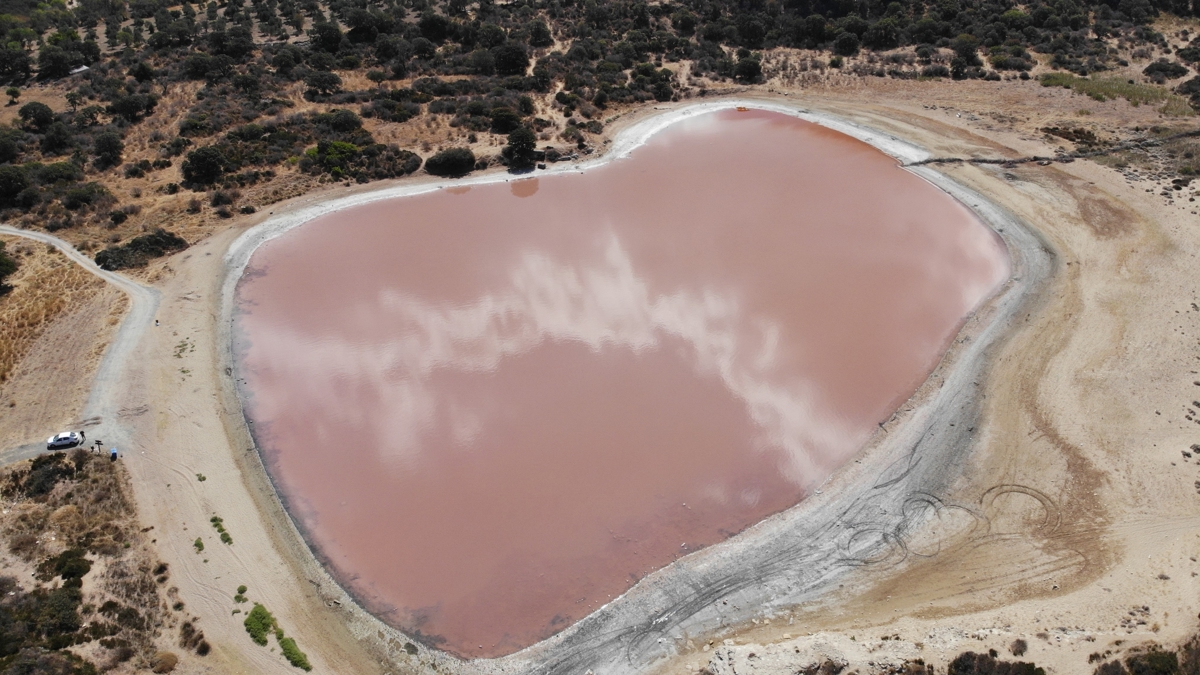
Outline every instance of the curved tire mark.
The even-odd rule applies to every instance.
[[[1036,529],[1040,533],[1049,535],[1058,529],[1061,523],[1061,512],[1054,500],[1044,493],[1036,489],[1027,486],[1016,484],[999,484],[985,491],[980,498],[980,506],[988,513],[994,512],[994,502],[1001,496],[1014,493],[1023,494],[1032,498],[1041,504],[1046,514],[1042,522]]]

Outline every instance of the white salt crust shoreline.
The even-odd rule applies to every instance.
[[[941,498],[969,455],[980,414],[978,391],[991,353],[1056,268],[1055,257],[1045,239],[1008,212],[928,166],[907,168],[962,202],[1003,239],[1011,257],[1013,276],[970,316],[932,375],[851,463],[839,469],[817,494],[721,543],[689,555],[645,577],[630,590],[553,637],[505,657],[465,661],[423,645],[415,656],[403,650],[411,638],[368,613],[327,573],[293,521],[282,547],[292,553],[329,603],[338,603],[351,631],[377,655],[403,670],[462,674],[569,673],[619,674],[644,672],[687,648],[687,640],[709,640],[755,618],[786,616],[790,608],[819,599],[859,566],[882,562],[895,563],[906,557],[905,537],[945,508],[972,510],[972,506],[947,503]],[[387,188],[336,198],[277,214],[239,236],[226,253],[218,341],[222,368],[234,369],[232,334],[235,288],[255,250],[265,242],[319,216],[379,200],[411,196],[445,188],[490,184],[587,170],[626,156],[658,131],[689,117],[741,106],[791,115],[858,138],[906,164],[930,158],[928,151],[896,137],[832,116],[784,104],[756,100],[724,99],[685,106],[641,119],[619,133],[603,156],[518,176],[500,173]],[[240,417],[238,435],[250,439],[248,424]],[[226,379],[226,395],[235,395],[234,375]],[[265,483],[272,480],[259,461]]]

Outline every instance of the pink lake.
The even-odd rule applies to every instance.
[[[380,618],[432,645],[469,658],[505,655],[551,636],[627,590],[646,574],[796,504],[854,454],[930,373],[965,319],[1010,273],[1003,243],[964,207],[868,144],[810,123],[776,113],[726,111],[679,121],[624,158],[582,174],[554,175],[381,201],[320,217],[260,247],[238,287],[237,352],[247,411],[273,479],[307,539],[340,581]]]

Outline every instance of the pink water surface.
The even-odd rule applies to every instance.
[[[382,201],[318,218],[260,247],[238,289],[237,345],[248,410],[270,471],[305,534],[339,579],[385,621],[468,658],[507,654],[556,633],[678,557],[718,542],[798,501],[863,446],[872,433],[929,374],[964,318],[1009,275],[1004,245],[961,205],[865,143],[779,113],[729,111],[692,118],[658,134],[628,157],[582,174],[550,176]]]

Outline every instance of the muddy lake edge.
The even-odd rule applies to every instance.
[[[881,432],[812,497],[753,526],[733,538],[686,557],[651,574],[622,595],[555,636],[513,654],[495,659],[467,661],[422,646],[414,656],[403,648],[411,639],[367,612],[329,575],[290,517],[258,455],[237,392],[232,329],[235,287],[257,246],[316,217],[369,202],[419,194],[441,189],[521,180],[531,176],[490,173],[475,177],[386,187],[314,203],[300,203],[255,225],[238,237],[225,255],[218,332],[218,365],[226,371],[221,394],[229,438],[248,450],[241,462],[247,482],[278,533],[277,542],[326,604],[339,606],[354,635],[371,643],[379,656],[399,666],[435,665],[441,672],[478,673],[552,672],[563,669],[607,673],[641,672],[686,648],[687,637],[711,637],[754,618],[786,612],[786,608],[821,596],[855,567],[883,558],[898,539],[938,511],[938,503],[921,496],[941,493],[957,476],[972,447],[971,434],[980,415],[976,382],[985,374],[989,355],[1004,337],[1016,314],[1029,308],[1056,267],[1051,247],[1037,232],[996,205],[926,166],[910,169],[963,204],[1003,239],[1011,259],[1012,277],[969,317],[936,368]],[[741,106],[788,114],[852,136],[907,164],[930,157],[928,152],[905,141],[831,115],[809,111],[786,102],[726,98],[663,111],[657,107],[619,133],[605,154],[587,161],[554,165],[532,176],[583,171],[628,154],[656,132],[683,118]],[[717,609],[722,601],[744,609]],[[894,516],[879,518],[880,509]]]

